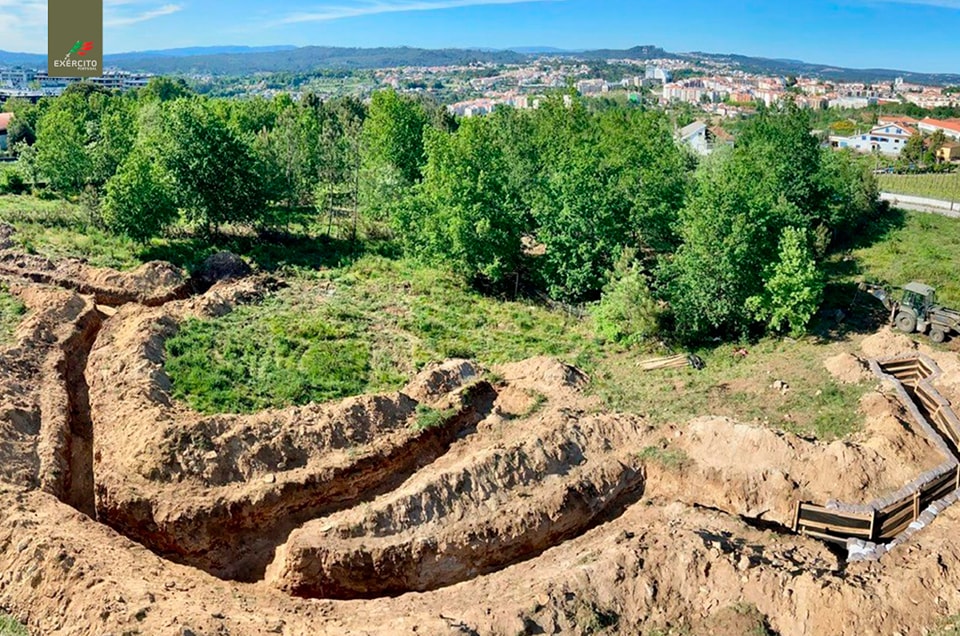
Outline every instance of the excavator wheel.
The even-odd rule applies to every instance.
[[[946,339],[946,335],[945,331],[937,327],[933,327],[929,334],[929,339],[935,343],[939,344],[943,343]]]
[[[902,312],[896,316],[895,323],[896,327],[901,331],[905,333],[912,333],[916,330],[917,324],[917,320],[915,316],[909,313]]]

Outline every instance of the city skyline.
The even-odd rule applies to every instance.
[[[402,46],[433,48],[508,48],[526,46],[546,46],[572,50],[657,45],[674,52],[701,51],[792,59],[857,68],[892,68],[922,72],[960,72],[960,57],[950,42],[960,29],[960,0],[816,0],[788,5],[778,2],[677,0],[670,4],[615,0],[335,0],[306,3],[280,0],[268,6],[248,0],[105,0],[105,51],[111,53],[182,47],[235,45]],[[0,0],[0,50],[44,54],[46,47],[46,3],[33,0]]]

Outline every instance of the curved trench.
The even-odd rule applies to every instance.
[[[150,502],[125,502],[114,508],[108,494],[95,481],[94,432],[86,373],[88,358],[107,316],[88,300],[88,309],[74,321],[72,332],[58,345],[53,362],[44,368],[41,435],[49,448],[41,452],[42,488],[70,506],[167,559],[200,569],[220,578],[251,582],[263,580],[278,551],[305,522],[369,501],[400,486],[407,479],[445,454],[456,440],[475,432],[477,423],[491,413],[497,393],[486,381],[474,386],[461,410],[442,425],[428,430],[387,453],[360,459],[342,474],[333,475],[328,488],[313,489],[305,495],[295,483],[260,502],[246,502],[242,507],[210,505],[180,526],[162,528],[153,522]],[[526,524],[521,521],[512,537],[500,536],[494,525],[481,523],[467,540],[454,542],[446,554],[436,555],[449,563],[443,576],[407,581],[401,573],[391,578],[392,582],[359,592],[349,582],[340,587],[308,585],[287,590],[297,595],[360,598],[442,587],[527,560],[619,515],[643,494],[643,473],[631,469],[595,483],[590,479],[567,485],[558,508],[551,513],[536,509]],[[182,546],[193,532],[217,533],[217,559],[211,559],[207,551],[192,552]],[[393,564],[403,569],[416,564],[418,553],[401,548],[405,555]]]

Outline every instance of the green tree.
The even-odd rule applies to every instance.
[[[619,172],[606,164],[590,144],[579,144],[572,148],[554,165],[535,201],[534,217],[538,224],[537,237],[546,246],[546,252],[539,260],[539,268],[552,296],[573,301],[591,300],[597,298],[608,272],[630,239],[631,203],[619,195],[615,187]]]
[[[636,258],[636,250],[627,247],[618,260],[603,291],[601,298],[592,312],[598,335],[607,340],[628,345],[636,345],[658,333],[660,318],[660,308],[651,291],[648,280]]]
[[[192,93],[184,80],[179,78],[160,77],[152,77],[144,88],[139,89],[139,99],[142,101],[157,101],[164,102],[190,96]]]
[[[925,146],[923,137],[919,134],[915,134],[908,139],[903,148],[900,156],[902,161],[917,164],[922,163],[925,151]]]
[[[763,291],[763,267],[775,257],[775,244],[771,250],[770,227],[782,210],[771,210],[753,190],[759,183],[727,153],[716,153],[698,169],[694,192],[681,212],[678,227],[682,243],[674,256],[664,260],[658,273],[658,284],[664,291],[674,316],[676,332],[683,340],[696,341],[717,334],[741,336],[748,334],[755,316],[746,306],[747,299]],[[780,207],[790,206],[786,201],[781,201]]]
[[[24,143],[31,145],[36,142],[36,132],[38,121],[47,104],[46,100],[36,104],[20,98],[10,98],[3,104],[3,112],[13,113],[14,115],[8,127],[8,147],[12,148],[15,144]]]
[[[273,200],[282,201],[289,207],[307,204],[312,197],[318,178],[318,159],[320,123],[313,109],[290,106],[277,117],[274,128],[261,130],[252,146],[261,164],[261,174]]]
[[[37,168],[52,188],[64,194],[78,194],[91,174],[91,161],[85,145],[86,140],[82,121],[78,121],[66,108],[48,110],[38,122],[37,152],[35,162]]]
[[[115,173],[132,148],[137,134],[137,123],[135,105],[124,97],[112,98],[99,119],[96,138],[89,149],[92,169],[90,181],[97,185],[105,184]]]
[[[850,149],[842,151],[826,151],[823,156],[820,173],[820,182],[825,194],[825,210],[821,216],[824,227],[829,229],[836,244],[848,244],[857,237],[861,228],[875,218],[878,209],[879,193],[878,181],[869,164],[864,163],[860,157]]]
[[[217,231],[224,223],[254,223],[264,213],[265,191],[256,169],[256,162],[249,147],[228,128],[225,122],[214,114],[208,102],[199,98],[174,100],[168,104],[161,125],[160,138],[156,140],[162,149],[161,156],[164,164],[176,182],[178,205],[183,209],[188,220],[198,223],[206,232]]]
[[[493,119],[474,118],[464,122],[456,133],[447,133],[429,127],[425,136],[428,160],[424,169],[424,179],[417,189],[417,196],[399,209],[397,216],[398,234],[408,252],[429,261],[443,263],[470,280],[482,276],[494,283],[499,283],[517,269],[521,253],[522,217],[516,213],[516,203],[509,189],[508,166],[495,136]]]
[[[173,179],[156,158],[150,156],[149,150],[141,146],[126,157],[116,173],[107,183],[103,209],[104,222],[110,230],[143,242],[160,235],[166,227],[176,219],[177,211],[175,200]]]
[[[755,313],[757,318],[767,322],[770,328],[777,332],[788,332],[795,337],[802,335],[807,325],[817,310],[822,299],[824,284],[810,248],[807,234],[805,230],[788,227],[783,230],[779,243],[779,259],[772,267],[768,267],[763,294],[749,298],[747,304]]]
[[[368,115],[363,124],[362,141],[363,188],[364,207],[376,218],[382,218],[392,202],[401,196],[402,191],[419,181],[424,160],[423,134],[429,118],[422,105],[391,90],[376,92],[372,98]]]
[[[688,187],[689,174],[685,155],[673,140],[673,133],[668,119],[661,112],[647,112],[616,109],[603,114],[599,120],[600,130],[599,152],[604,156],[604,162],[615,174],[613,185],[620,196],[631,205],[628,243],[649,248],[659,252],[671,252],[678,246],[675,228],[679,211],[683,206]]]

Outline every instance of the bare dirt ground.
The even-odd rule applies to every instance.
[[[788,532],[796,500],[861,502],[892,492],[944,459],[879,384],[861,400],[868,425],[855,439],[826,444],[705,414],[658,429],[636,415],[611,413],[585,391],[590,379],[557,360],[538,358],[489,370],[460,359],[427,368],[400,392],[247,415],[200,416],[170,398],[170,378],[164,373],[164,343],[189,316],[219,316],[269,293],[276,283],[257,277],[199,285],[166,264],[150,264],[132,274],[95,270],[75,261],[56,264],[8,252],[0,253],[0,271],[30,312],[0,357],[0,608],[25,622],[33,634],[211,634],[591,634],[595,633],[782,634],[919,634],[960,609],[960,509],[948,509],[931,526],[877,562],[851,563],[822,543]],[[862,340],[859,351],[824,360],[839,383],[869,378],[862,359],[900,353],[917,347],[911,339],[885,331]],[[960,396],[960,362],[956,354],[923,348],[944,370],[937,387],[954,401]],[[442,415],[425,426],[424,407]]]

